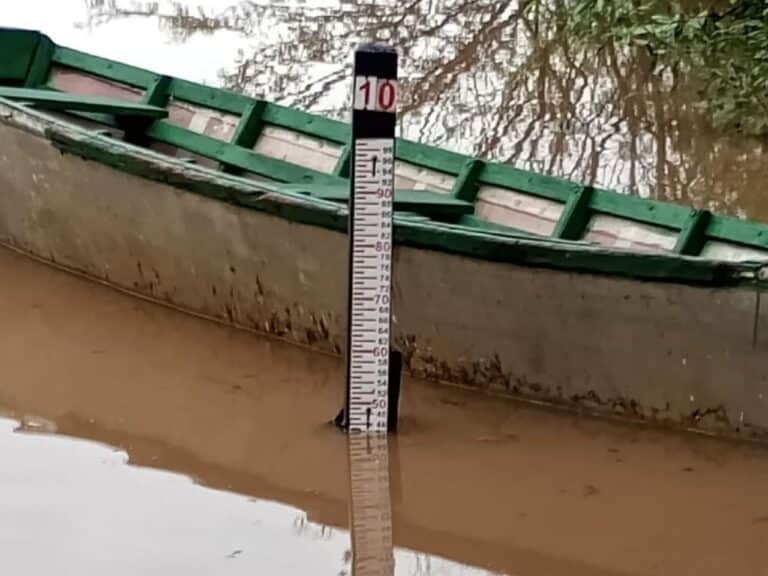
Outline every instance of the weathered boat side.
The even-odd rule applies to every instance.
[[[395,336],[411,373],[445,381],[608,413],[728,432],[739,431],[761,437],[768,429],[768,410],[763,396],[767,379],[763,359],[768,345],[768,314],[760,303],[759,265],[744,263],[726,263],[662,254],[639,254],[467,230],[446,224],[401,218],[397,221],[394,275]],[[0,104],[0,242],[129,291],[237,325],[269,333],[328,352],[341,353],[343,343],[346,263],[346,207],[219,173],[92,133],[20,106]]]
[[[262,182],[301,184],[311,196],[324,186],[346,187],[349,168],[349,124],[231,92],[160,74],[57,45],[38,31],[0,29],[0,47],[8,57],[0,65],[0,94],[19,99],[20,88],[28,105],[45,107],[45,100],[68,99],[75,109],[67,111],[69,120],[172,156]],[[491,229],[513,234],[587,242],[606,247],[667,254],[697,255],[725,261],[768,260],[768,225],[713,214],[708,211],[624,195],[413,142],[400,139],[397,146],[396,187],[418,193],[427,190],[439,196],[473,204],[474,212],[453,221],[468,229]],[[92,111],[104,111],[105,99],[113,99],[113,110],[127,106],[128,116],[122,119],[100,113],[90,113],[80,99],[99,99],[103,107],[93,106]],[[141,115],[154,114],[153,108],[164,108],[168,117],[149,122]],[[61,109],[61,101],[52,108]]]

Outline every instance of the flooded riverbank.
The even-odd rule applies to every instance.
[[[327,424],[342,401],[343,367],[338,360],[200,320],[134,299],[2,250],[0,269],[8,281],[0,291],[0,365],[4,366],[0,389],[2,465],[0,469],[0,548],[17,574],[40,574],[54,561],[74,573],[100,572],[107,558],[119,558],[123,573],[244,573],[244,568],[278,574],[337,574],[349,569],[350,475],[345,437]],[[524,575],[683,574],[762,574],[768,526],[764,489],[768,476],[768,453],[763,449],[704,438],[612,424],[532,408],[508,401],[406,379],[403,388],[402,430],[389,449],[390,486],[396,574],[474,574],[473,569]],[[12,433],[16,421],[26,432],[43,431],[46,435]]]

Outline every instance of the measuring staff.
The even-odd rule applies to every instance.
[[[390,348],[394,190],[396,104],[397,100],[397,54],[391,47],[376,44],[366,44],[356,49],[354,65],[351,180],[349,237],[350,241],[348,307],[347,380],[344,425],[350,432],[385,433],[396,428],[399,388],[400,356]]]
[[[351,498],[351,531],[353,558],[353,575],[358,576],[391,576],[394,572],[387,432],[396,431],[402,356],[390,347],[395,149],[395,135],[397,92],[397,54],[392,48],[368,43],[355,51],[351,165],[352,174],[349,207],[349,246],[348,324],[346,396],[345,406],[335,421],[351,433],[348,439]]]

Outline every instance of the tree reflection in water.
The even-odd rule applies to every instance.
[[[571,42],[548,12],[529,11],[522,15],[516,2],[507,0],[281,0],[236,3],[218,10],[191,2],[134,2],[119,0],[86,0],[90,25],[101,25],[118,18],[155,17],[162,31],[180,43],[195,36],[229,29],[252,40],[252,50],[223,63],[220,80],[226,88],[339,118],[346,118],[351,51],[360,40],[378,39],[394,44],[401,54],[401,130],[404,137],[514,164],[524,168],[636,194],[768,220],[768,203],[759,189],[768,174],[764,141],[714,129],[692,104],[695,86],[676,70],[653,63],[645,52],[607,45],[598,50]]]

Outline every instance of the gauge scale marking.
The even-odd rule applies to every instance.
[[[353,89],[352,147],[350,209],[350,251],[348,325],[346,426],[349,432],[384,433],[388,432],[390,363],[392,228],[394,196],[395,135],[397,89],[397,53],[390,48],[378,45],[365,45],[356,50]]]
[[[354,68],[351,158],[351,186],[349,208],[349,238],[348,316],[346,426],[349,433],[349,457],[353,570],[354,576],[391,576],[394,571],[387,432],[395,430],[400,361],[396,353],[396,363],[391,366],[390,336],[394,192],[397,54],[391,47],[368,43],[356,49]],[[398,379],[390,391],[390,370]]]
[[[352,223],[352,270],[350,318],[349,383],[349,429],[353,432],[387,432],[390,339],[392,224],[393,196],[394,144],[392,139],[376,138],[372,139],[359,139],[355,142],[354,179],[354,215]]]

